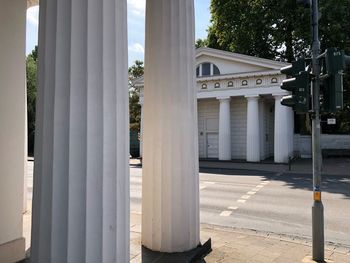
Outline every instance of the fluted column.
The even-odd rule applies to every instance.
[[[129,150],[128,115],[127,28],[126,0],[105,0],[101,1],[89,0],[41,0],[40,6],[39,51],[39,66],[34,183],[31,263],[116,263],[129,261],[129,180],[128,157]]]
[[[219,121],[219,160],[231,160],[231,141],[230,110],[230,97],[221,97],[217,98],[220,102]]]
[[[266,118],[265,102],[263,98],[260,98],[259,101],[259,121],[260,139],[260,159],[262,160],[266,158],[265,148],[266,146],[266,122],[265,116]]]
[[[27,154],[26,139],[27,135],[26,118],[27,113],[26,104],[26,85],[25,42],[26,30],[25,26],[26,18],[26,10],[27,4],[25,0],[2,0],[0,8],[0,262],[16,262],[22,260],[25,255],[25,247],[22,228],[22,217],[23,207],[25,167]]]
[[[290,143],[289,152],[289,156],[293,156],[294,154],[294,113],[292,109],[293,108],[288,107],[287,112],[288,110],[288,115],[289,133],[289,145]]]
[[[142,217],[142,244],[152,250],[166,252],[181,252],[195,248],[199,243],[199,199],[197,115],[194,60],[195,56],[194,44],[194,0],[146,0],[146,31],[144,109],[143,166]]]
[[[274,140],[274,161],[277,163],[288,163],[288,158],[290,154],[291,142],[290,143],[291,135],[290,131],[291,127],[290,118],[290,110],[288,107],[281,105],[280,101],[284,95],[273,95],[275,99],[275,117]]]
[[[255,96],[246,96],[247,100],[247,153],[247,158],[246,158],[248,162],[259,162],[260,160],[260,136],[259,109],[259,102],[258,104],[259,96],[257,95]]]
[[[139,143],[140,147],[139,146],[140,153],[140,158],[142,158],[143,152],[143,133],[144,117],[144,102],[143,98],[140,98],[139,104],[141,108],[140,111],[141,111],[140,128],[140,134],[139,139],[140,145]]]

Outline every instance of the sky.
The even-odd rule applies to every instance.
[[[145,27],[145,0],[127,0],[128,4],[128,41],[129,61],[129,65],[132,65],[135,60],[144,60],[144,49]],[[195,0],[196,30],[196,39],[201,38],[205,38],[207,35],[207,31],[210,21],[210,13],[209,8],[210,4],[210,0]],[[39,7],[33,7],[28,9],[27,14],[27,31],[26,54],[29,54],[37,43],[38,39],[38,23]]]

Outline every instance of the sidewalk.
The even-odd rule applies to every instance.
[[[213,251],[204,259],[208,263],[295,263],[299,262],[304,263],[315,262],[311,260],[311,253],[312,249],[310,240],[296,238],[268,233],[257,232],[252,230],[242,230],[225,227],[201,224],[201,239],[202,243],[206,242],[210,237],[212,240],[212,245]],[[141,245],[141,214],[131,213],[130,218],[130,263],[136,263],[142,262]],[[344,247],[336,245],[327,245],[325,255],[327,263],[350,263],[350,247]],[[26,247],[29,248],[30,236],[30,223],[31,211],[29,210],[24,216],[24,235],[26,238]]]
[[[304,263],[315,262],[311,260],[311,243],[307,240],[265,233],[260,233],[250,230],[240,230],[203,224],[201,226],[201,239],[203,243],[211,237],[213,250],[204,260],[208,263],[212,263],[216,262],[221,263],[292,263],[300,262]],[[140,235],[141,227],[141,214],[131,214],[131,263],[135,263],[142,262]],[[326,249],[325,255],[327,263],[335,262],[338,263],[350,263],[350,248],[328,245]]]
[[[298,173],[308,174],[312,174],[312,159],[297,159],[292,161],[291,168],[291,172],[287,164],[277,164],[266,162],[258,163],[254,163],[231,161],[202,160],[199,163],[199,165],[202,170],[209,169],[218,169],[247,170],[251,170],[271,172]],[[344,158],[327,158],[323,160],[322,174],[331,175],[350,177],[350,158]]]

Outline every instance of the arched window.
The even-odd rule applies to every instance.
[[[271,83],[277,83],[278,82],[277,78],[272,78],[271,81]]]
[[[214,88],[220,88],[220,83],[215,83]]]
[[[262,79],[257,79],[256,82],[257,85],[261,85],[262,83]]]
[[[229,87],[233,87],[234,86],[233,81],[229,81],[227,86]]]
[[[218,67],[214,64],[209,62],[204,62],[197,66],[196,71],[196,76],[198,77],[207,76],[220,75],[220,71]]]
[[[213,75],[220,75],[220,71],[218,67],[214,64],[213,65]]]
[[[241,85],[243,86],[247,86],[248,85],[248,81],[247,80],[243,80]]]
[[[203,83],[202,85],[202,89],[207,89],[207,84]]]

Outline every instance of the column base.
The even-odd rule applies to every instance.
[[[200,243],[197,248],[185,252],[179,253],[169,253],[159,252],[153,251],[143,246],[142,247],[142,263],[150,263],[154,262],[161,263],[187,263],[204,262],[204,258],[212,251],[211,244],[211,239],[210,239],[202,245]]]
[[[0,244],[0,263],[14,263],[22,260],[25,259],[25,240],[24,238],[21,238],[8,242],[4,244]]]

